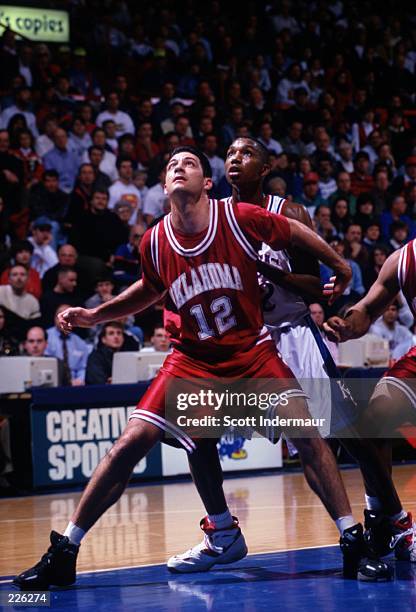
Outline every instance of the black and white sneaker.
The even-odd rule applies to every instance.
[[[340,545],[343,556],[343,574],[345,578],[369,582],[383,582],[391,580],[392,576],[392,570],[387,564],[378,559],[370,559],[364,537],[363,526],[359,523],[345,530],[340,540]]]
[[[392,553],[390,545],[393,532],[393,529],[389,519],[383,513],[372,510],[364,509],[364,526],[365,528],[364,537],[369,554],[374,558],[383,557]]]
[[[50,585],[63,586],[68,586],[74,583],[76,579],[76,561],[79,550],[79,546],[70,543],[68,538],[52,530],[50,537],[51,546],[38,563],[31,568],[23,572],[14,578],[13,584],[23,590],[48,590]]]

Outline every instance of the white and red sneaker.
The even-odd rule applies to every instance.
[[[412,515],[409,511],[405,518],[395,521],[392,525],[392,529],[393,533],[390,545],[391,549],[394,549],[396,558],[399,560],[404,560],[416,563],[416,525],[412,519]]]
[[[229,527],[221,529],[216,529],[215,524],[209,521],[208,517],[204,517],[200,522],[200,526],[205,535],[202,542],[182,554],[173,556],[168,560],[167,565],[168,570],[174,573],[187,573],[208,571],[212,567],[217,564],[226,564],[238,561],[246,556],[248,551],[244,537],[239,526],[238,519],[233,516],[233,523]]]

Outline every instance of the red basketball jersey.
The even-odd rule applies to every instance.
[[[416,319],[416,238],[404,246],[401,250],[399,258],[398,271],[398,276],[399,284],[411,310]]]
[[[171,214],[166,215],[156,226],[146,232],[141,245],[144,284],[160,291],[168,290],[180,316],[181,328],[179,337],[171,339],[175,348],[193,357],[213,362],[227,360],[235,353],[246,350],[270,338],[263,322],[256,266],[257,253],[263,241],[276,250],[289,247],[290,229],[287,218],[244,203],[234,204],[230,202],[219,205],[216,200],[211,200],[209,225],[207,230],[191,236],[179,232],[173,228]]]

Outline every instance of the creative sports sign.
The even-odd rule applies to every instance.
[[[99,462],[112,446],[125,427],[134,406],[125,407],[83,408],[46,409],[34,406],[32,410],[32,437],[33,481],[34,487],[45,486],[79,484],[88,481]],[[157,477],[161,475],[161,454],[159,444],[150,454],[137,464],[133,472],[133,477]]]
[[[0,35],[4,32],[5,27],[9,28],[15,32],[33,41],[42,42],[54,42],[59,43],[68,42],[70,38],[69,14],[65,11],[52,10],[48,8],[31,8],[23,6],[12,6],[0,5]]]

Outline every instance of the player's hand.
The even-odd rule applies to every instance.
[[[333,294],[336,278],[336,276],[331,276],[328,283],[325,283],[323,289],[323,295],[329,299]]]
[[[334,316],[327,320],[329,321],[324,322],[323,327],[326,334],[329,340],[333,342],[343,342],[352,338],[352,334],[348,320],[343,319],[337,316]]]
[[[329,299],[328,302],[329,305],[333,304],[344,292],[348,286],[351,280],[352,276],[352,272],[350,266],[346,264],[347,265],[343,265],[341,269],[337,270],[332,291],[332,294]]]
[[[73,308],[69,308],[58,314],[58,323],[61,331],[68,334],[72,331],[74,327],[92,327],[96,322],[94,309],[87,309],[79,307],[75,307]]]

